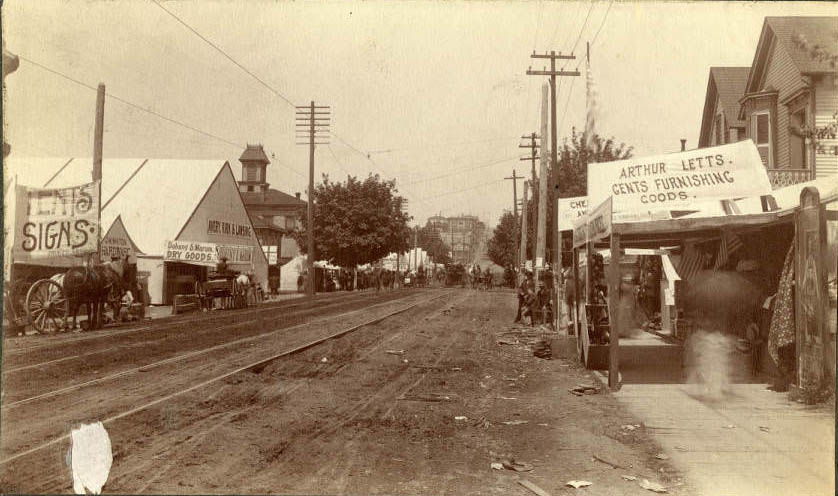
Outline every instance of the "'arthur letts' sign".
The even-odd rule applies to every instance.
[[[755,145],[749,140],[731,144],[682,152],[603,163],[592,163],[588,165],[588,197],[591,204],[597,204],[610,195],[614,198],[614,211],[619,212],[677,209],[688,207],[698,201],[730,199],[771,194],[771,185]]]

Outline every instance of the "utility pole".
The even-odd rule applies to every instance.
[[[527,221],[528,213],[527,211],[528,183],[526,180],[524,183],[522,210],[522,225],[520,247],[520,255],[521,259],[519,263],[521,265],[525,265],[525,260],[527,260]]]
[[[543,138],[535,133],[528,135],[524,135],[520,138],[530,140],[530,144],[519,144],[519,148],[526,148],[530,149],[530,157],[520,157],[520,161],[531,161],[531,176],[530,185],[532,188],[532,197],[533,201],[537,201],[538,195],[537,184],[538,186],[538,178],[536,172],[536,160],[538,155],[538,151],[541,146],[536,140]],[[522,214],[525,219],[522,230],[523,235],[526,236],[526,222],[529,212],[526,190],[527,185],[525,180],[525,193],[522,208]],[[522,248],[521,257],[523,260],[527,260],[526,247],[525,241]],[[533,217],[532,222],[537,226],[539,220],[538,211],[535,211]]]
[[[534,268],[536,288],[540,289],[542,285],[540,274],[544,270],[547,219],[546,214],[547,192],[547,175],[548,161],[547,150],[543,145],[540,150],[540,167],[539,174],[542,180],[538,182],[538,201],[537,205],[538,213],[536,228],[536,247]],[[547,100],[548,96],[548,88],[545,83],[542,88],[541,136],[546,136],[549,116]]]
[[[414,261],[413,266],[413,271],[418,270],[418,231],[419,227],[417,223],[414,230],[414,238],[413,257]]]
[[[514,200],[513,205],[513,210],[515,227],[519,228],[518,209],[517,186],[517,180],[524,178],[516,175],[516,171],[514,168],[512,177],[505,177],[504,180],[513,180],[513,196]],[[519,264],[520,257],[518,243],[515,243],[515,247],[514,262],[516,266]]]
[[[315,145],[322,144],[329,144],[328,137],[330,114],[330,106],[315,106],[315,102],[311,101],[309,106],[296,106],[296,117],[297,145],[309,145],[309,177],[307,215],[307,258],[308,280],[307,296],[315,296],[315,279],[314,262],[315,256],[313,232],[314,228],[313,222],[314,206],[313,200],[314,190],[314,167]]]
[[[97,211],[98,209],[97,244],[97,251],[94,259],[96,263],[101,263],[101,242],[102,238],[101,219],[101,188],[102,172],[103,150],[104,115],[105,95],[105,85],[100,83],[97,89],[97,93],[95,119],[94,140],[92,177],[94,182],[99,181],[98,188]]]
[[[551,161],[552,165],[551,182],[554,192],[554,198],[553,213],[551,221],[551,228],[554,233],[558,232],[558,199],[559,195],[558,180],[557,137],[557,120],[556,97],[557,90],[556,83],[556,76],[571,76],[576,77],[580,75],[578,70],[570,71],[556,70],[556,60],[575,60],[574,54],[564,55],[551,51],[542,55],[536,54],[534,50],[530,58],[537,59],[550,59],[550,70],[533,71],[530,67],[527,71],[527,75],[545,75],[550,76],[551,96]],[[558,277],[561,267],[561,247],[559,237],[554,234],[552,246],[553,277],[554,281],[553,301],[554,319],[560,314],[558,310]]]

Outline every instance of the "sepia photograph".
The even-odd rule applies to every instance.
[[[3,293],[0,350],[0,494],[146,494],[622,496],[828,496],[836,494],[836,333],[838,329],[838,6],[829,1],[531,0],[0,0],[2,70]]]

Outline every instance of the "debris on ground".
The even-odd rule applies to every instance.
[[[571,480],[566,483],[566,486],[570,486],[575,488],[577,489],[583,487],[591,486],[592,484],[591,482],[582,480]]]
[[[497,398],[504,400],[516,400],[518,399],[514,397],[510,397],[500,396]]]
[[[526,424],[529,422],[526,420],[513,420],[511,421],[506,421],[502,422],[502,424],[507,425],[519,425]]]
[[[464,421],[468,420],[468,417],[464,416],[456,416],[455,415],[454,420],[459,421]]]
[[[640,483],[640,487],[647,490],[658,493],[666,493],[668,490],[661,485],[657,483],[648,481],[647,479],[643,479]]]
[[[403,359],[402,362],[405,363],[409,363],[409,360],[407,359]]]
[[[728,429],[734,429],[736,425],[730,424],[723,426],[723,428]]]
[[[505,338],[500,338],[497,340],[497,344],[506,345],[516,345],[520,343],[517,339]]]
[[[629,431],[633,431],[640,428],[640,424],[636,424],[632,425],[630,424],[626,424],[628,425],[623,425],[622,424],[621,429]]]
[[[526,480],[518,480],[519,484],[528,489],[534,493],[539,496],[551,496],[549,493],[533,483]]]
[[[450,401],[450,398],[451,397],[439,394],[415,395],[410,395],[404,394],[396,400],[415,401],[440,402],[443,401]]]
[[[487,429],[491,427],[491,422],[488,421],[485,417],[481,417],[481,418],[476,420],[472,422],[474,426],[480,427],[484,427],[482,428]]]
[[[452,370],[450,371],[460,371],[463,369],[459,367],[454,367],[450,369]]]
[[[770,432],[770,427],[766,426],[759,426],[759,429],[763,432]]]
[[[620,468],[623,469],[627,469],[627,467],[622,466],[607,460],[603,458],[596,455],[592,455],[592,458],[595,460],[610,466],[614,469]]]
[[[621,476],[624,480],[629,481],[636,481],[637,479],[637,477],[632,475],[623,475]]]
[[[533,355],[539,358],[546,359],[552,358],[552,348],[548,340],[540,340],[533,346]]]
[[[326,363],[328,362],[328,358],[326,357],[322,357],[321,361],[322,363]]]
[[[656,455],[655,458],[661,460],[668,460],[669,458],[669,456],[665,454],[661,453],[660,453]]]
[[[389,354],[398,355],[403,355],[405,352],[405,350],[385,350],[385,353]]]
[[[600,392],[600,388],[598,388],[592,385],[584,384],[580,384],[575,387],[568,390],[568,391],[577,396],[581,396],[587,394],[597,394]]]
[[[514,471],[519,472],[528,472],[534,470],[533,466],[529,464],[523,462],[519,462],[513,459],[509,459],[502,462],[504,468]]]
[[[492,462],[490,466],[491,466],[492,469],[497,470],[503,470],[504,468],[502,463],[496,462]]]

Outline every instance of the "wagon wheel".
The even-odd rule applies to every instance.
[[[43,279],[33,283],[26,295],[25,306],[28,319],[33,328],[40,333],[46,331],[57,331],[64,328],[69,311],[68,301],[61,286],[57,282],[47,279]]]

